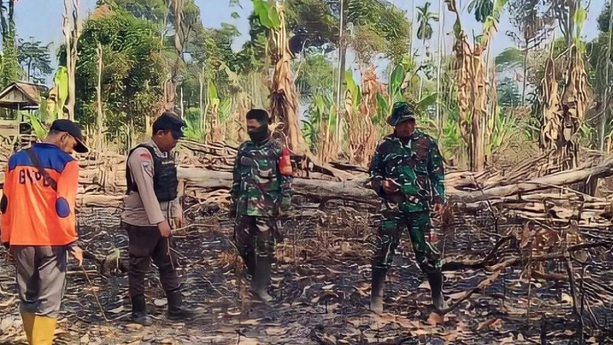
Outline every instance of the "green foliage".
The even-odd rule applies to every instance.
[[[402,92],[402,88],[406,73],[404,67],[401,65],[397,65],[394,69],[390,77],[388,85],[388,93],[394,101],[400,96]]]
[[[42,125],[43,121],[38,117],[36,113],[34,114],[28,115],[29,122],[37,138],[42,140],[43,139],[47,136],[48,130]]]
[[[125,10],[117,9],[110,13],[89,18],[86,22],[79,41],[76,82],[77,93],[76,106],[76,116],[80,123],[93,126],[97,115],[96,106],[96,87],[98,76],[97,49],[100,42],[104,68],[102,74],[102,99],[105,113],[106,127],[114,129],[122,128],[126,124],[133,126],[137,132],[145,132],[145,117],[157,114],[163,94],[162,87],[167,74],[164,58],[160,53],[162,47],[159,37],[151,23],[136,18]]]
[[[66,67],[60,66],[57,70],[54,77],[54,86],[56,89],[57,94],[56,97],[55,106],[50,116],[52,116],[51,121],[62,117],[64,107],[68,97],[69,92],[69,88],[68,71]]]
[[[361,100],[361,94],[360,87],[354,79],[352,70],[347,70],[345,73],[345,81],[347,86],[347,90],[350,94],[352,99],[352,104],[355,108],[356,107],[360,104]]]
[[[30,41],[24,41],[23,39],[19,39],[18,54],[18,61],[25,70],[28,80],[39,83],[44,83],[47,76],[53,72],[49,50],[50,43],[45,46],[43,46],[41,41],[35,41],[31,36]]]
[[[417,20],[419,24],[417,31],[417,38],[423,40],[430,40],[432,37],[433,29],[430,23],[431,20],[438,21],[438,14],[433,13],[429,9],[431,5],[431,2],[427,2],[422,6],[417,6],[418,16]]]
[[[511,78],[507,77],[498,82],[497,86],[498,98],[498,105],[504,107],[513,107],[521,105],[521,94],[518,87],[517,82]]]
[[[338,118],[334,101],[333,93],[329,92],[324,93],[319,93],[315,95],[305,114],[306,119],[303,122],[302,133],[309,148],[313,152],[319,152],[326,139],[326,129],[328,132],[328,136],[334,133],[337,123]]]
[[[2,41],[3,45],[2,58],[2,68],[0,71],[0,87],[4,88],[12,82],[20,80],[23,72],[19,63],[18,56],[18,51],[16,45],[16,35],[14,15],[14,9],[15,1],[8,1],[8,9],[2,6],[2,12],[0,15],[2,30]]]
[[[348,23],[352,24],[354,28],[362,26],[366,27],[371,31],[376,33],[382,38],[383,44],[381,53],[384,53],[387,58],[391,59],[393,63],[398,63],[406,52],[406,48],[409,44],[410,36],[410,24],[406,18],[405,13],[389,3],[375,0],[347,0],[347,4],[346,15]]]
[[[519,127],[518,119],[514,116],[510,114],[501,114],[501,108],[496,106],[495,113],[490,115],[490,132],[489,140],[486,141],[486,154],[491,155],[496,153],[507,145],[513,136],[519,135],[523,132],[517,128]]]
[[[289,30],[293,30],[300,27],[304,32],[301,37],[307,49],[311,47],[316,48],[322,48],[326,51],[332,50],[338,44],[339,22],[338,16],[334,13],[330,2],[325,0],[289,0],[285,2],[286,4],[286,18]]]
[[[485,23],[487,18],[493,14],[494,7],[494,3],[490,0],[472,0],[468,6],[468,12],[471,13],[474,11],[475,19],[479,22]]]
[[[294,70],[297,70],[296,80],[296,84],[302,97],[308,100],[312,99],[317,94],[332,92],[335,84],[335,79],[334,77],[337,72],[331,61],[326,58],[323,54],[309,54],[303,62],[299,62]]]
[[[170,12],[164,0],[99,0],[97,6],[108,5],[115,9],[122,9],[133,15],[135,17],[144,20],[156,23],[163,22],[166,16],[168,16]]]
[[[608,31],[609,30],[609,26],[611,5],[610,2],[606,2],[605,6],[603,10],[598,17],[597,22],[599,31],[604,33]]]
[[[503,51],[503,52],[496,56],[495,61],[496,67],[498,72],[507,70],[518,67],[522,65],[524,61],[524,53],[520,50],[514,47],[509,47]]]
[[[200,124],[201,122],[200,109],[198,108],[191,107],[186,109],[184,114],[184,119],[186,123],[186,127],[183,132],[184,132],[185,137],[195,140],[201,140],[203,137]]]
[[[274,4],[274,0],[272,1],[260,0],[251,0],[253,4],[254,9],[253,10],[260,22],[263,26],[269,29],[279,29],[281,25],[281,19],[279,14]]]

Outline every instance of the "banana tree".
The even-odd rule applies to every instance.
[[[251,0],[254,7],[254,12],[262,25],[268,29],[268,49],[274,69],[270,91],[270,108],[273,119],[280,124],[279,129],[275,131],[285,138],[290,149],[296,152],[304,151],[304,140],[301,134],[297,112],[298,106],[298,95],[291,69],[292,54],[289,47],[289,42],[283,8],[280,2],[272,0]]]
[[[54,77],[54,85],[49,93],[46,105],[46,110],[47,118],[40,120],[46,121],[46,125],[50,125],[55,119],[64,118],[64,109],[69,93],[69,84],[68,71],[65,66],[60,66],[57,70]]]
[[[329,93],[323,94],[316,94],[313,99],[306,115],[307,119],[303,121],[304,126],[302,132],[309,145],[309,149],[316,154],[322,162],[326,162],[330,160],[331,156],[336,150],[336,142],[334,138],[335,129],[337,125],[338,118],[336,108],[334,101],[333,95]]]
[[[489,93],[487,79],[487,64],[485,54],[488,50],[491,38],[496,30],[501,13],[508,0],[496,0],[491,11],[484,20],[483,32],[472,46],[468,43],[467,36],[462,28],[456,0],[445,0],[449,11],[456,15],[456,20],[453,27],[456,40],[454,47],[457,62],[456,67],[458,90],[458,98],[460,110],[459,127],[467,147],[471,170],[478,171],[485,169],[485,142],[483,132],[487,125]]]
[[[396,66],[391,74],[388,86],[387,95],[377,94],[377,115],[374,122],[377,125],[384,125],[386,117],[390,115],[393,108],[393,104],[396,102],[405,100],[404,94],[405,92],[406,84],[405,79],[408,76],[403,65]],[[432,105],[436,103],[437,97],[437,93],[432,93],[414,102],[413,103],[414,109],[418,118],[422,121],[432,121],[427,115],[427,109]]]
[[[207,107],[209,114],[210,119],[207,121],[206,115],[204,120],[208,127],[205,124],[206,142],[217,142],[220,136],[221,127],[220,129],[218,114],[220,102],[221,102],[218,96],[217,88],[213,82],[209,81],[207,88],[207,100],[208,102]]]

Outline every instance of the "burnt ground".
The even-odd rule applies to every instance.
[[[274,267],[272,293],[276,299],[270,306],[251,302],[240,263],[230,242],[232,229],[222,212],[200,212],[194,221],[198,224],[176,237],[186,304],[198,312],[198,318],[188,322],[169,322],[165,316],[165,299],[154,269],[149,276],[148,303],[156,324],[146,329],[129,322],[130,303],[127,294],[127,279],[126,275],[102,276],[91,260],[84,263],[86,274],[79,267],[71,266],[55,344],[373,344],[581,344],[613,344],[613,311],[609,298],[597,289],[590,290],[587,280],[584,287],[584,326],[580,325],[574,311],[568,282],[531,279],[530,285],[522,267],[509,268],[490,286],[476,293],[442,318],[431,312],[428,286],[412,258],[410,244],[404,240],[390,272],[385,291],[385,315],[375,316],[368,311],[370,284],[369,243],[372,236],[372,219],[365,214],[341,207],[332,213],[314,211],[298,220],[291,220],[284,224],[285,241],[277,247],[277,262]],[[492,248],[498,236],[512,226],[496,226],[489,220],[473,220],[463,215],[456,215],[454,230],[439,235],[439,246],[447,260],[459,257],[482,257]],[[81,237],[87,250],[104,256],[118,247],[124,257],[128,238],[117,222],[116,210],[106,209],[80,216]],[[0,344],[25,344],[15,293],[14,269],[4,261],[0,267]],[[445,292],[450,301],[460,298],[465,290],[475,287],[487,276],[483,271],[464,270],[446,273]],[[593,275],[610,286],[613,266],[609,257],[587,268],[584,275]],[[544,265],[546,272],[565,272],[563,267],[556,263]]]

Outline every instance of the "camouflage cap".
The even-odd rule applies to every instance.
[[[387,118],[387,122],[389,125],[394,127],[408,120],[416,120],[413,106],[406,102],[402,101],[400,102],[396,102],[393,107],[392,114]]]

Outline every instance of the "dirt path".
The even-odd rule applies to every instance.
[[[530,289],[531,297],[528,303],[528,285],[519,281],[519,271],[507,271],[492,287],[475,295],[443,319],[432,313],[429,303],[429,290],[411,256],[409,246],[405,243],[391,271],[385,293],[386,315],[372,316],[366,308],[370,291],[370,269],[367,243],[371,232],[366,219],[353,214],[348,224],[341,221],[331,224],[329,219],[284,225],[289,237],[277,249],[278,261],[274,268],[272,293],[277,299],[270,306],[249,301],[245,282],[239,278],[241,267],[229,242],[231,226],[212,217],[197,220],[202,226],[193,228],[186,234],[176,238],[181,260],[181,273],[186,303],[200,314],[196,319],[186,323],[170,323],[165,316],[165,300],[155,273],[149,275],[148,303],[156,324],[146,329],[128,322],[130,306],[127,296],[127,277],[104,277],[97,273],[95,266],[86,264],[87,275],[94,284],[89,284],[83,272],[75,267],[71,267],[56,344],[340,344],[540,344],[544,338],[547,344],[572,344],[576,338],[577,327],[565,283],[533,282]],[[25,344],[14,293],[13,268],[3,263],[0,269],[0,344]],[[113,248],[125,249],[128,239],[116,224],[97,224],[84,219],[81,235],[89,251],[106,254]],[[485,235],[457,233],[444,239],[446,256],[461,252],[483,253],[492,241]],[[486,277],[483,273],[469,271],[446,273],[446,293],[452,299]],[[600,315],[612,311],[596,305],[595,314]],[[95,296],[96,294],[109,321],[104,320]],[[598,343],[596,338],[586,336],[587,343]],[[467,236],[471,236],[470,245],[466,244]]]

